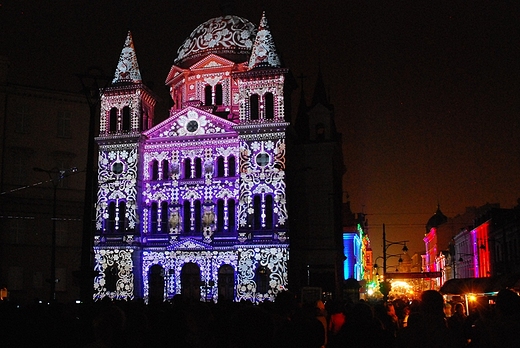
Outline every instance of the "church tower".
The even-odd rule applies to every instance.
[[[242,178],[240,190],[243,195],[240,200],[238,213],[240,223],[239,234],[241,239],[254,237],[259,238],[266,233],[270,236],[275,230],[275,236],[283,241],[286,239],[287,212],[285,191],[286,187],[285,166],[285,131],[288,124],[284,118],[284,75],[289,71],[282,67],[264,12],[261,19],[260,24],[249,62],[248,71],[235,74],[238,84],[240,99],[240,115],[239,124],[234,128],[239,132],[240,146],[240,174]]]
[[[151,127],[153,123],[156,100],[153,94],[142,82],[131,32],[128,32],[111,85],[102,92],[100,114],[100,132],[96,140],[99,146],[98,167],[98,187],[96,209],[96,234],[93,245],[131,246],[139,240],[140,216],[138,201],[140,190],[139,170],[141,160],[139,154],[141,132]],[[123,296],[130,296],[129,288],[133,289],[133,276],[129,270],[122,272],[124,268],[110,261],[115,256],[122,262],[126,262],[125,267],[132,266],[136,256],[133,248],[108,249],[96,254],[97,261],[110,266],[104,270],[104,284],[106,291],[113,293],[119,292]]]
[[[344,279],[343,268],[344,258],[342,232],[342,177],[344,173],[341,134],[336,131],[334,119],[335,111],[327,96],[322,75],[320,70],[315,84],[310,107],[305,100],[305,94],[301,85],[300,101],[295,120],[294,130],[296,134],[289,147],[289,187],[291,220],[291,242],[290,285],[296,289],[304,287],[321,287],[324,293],[339,293]]]

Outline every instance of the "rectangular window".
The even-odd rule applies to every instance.
[[[67,268],[61,268],[57,267],[55,272],[56,278],[59,280],[57,281],[55,290],[58,292],[62,292],[67,290]]]
[[[40,289],[44,287],[43,273],[38,271],[33,274],[33,287],[36,289]]]
[[[14,183],[19,184],[26,184],[27,174],[27,163],[26,156],[18,155],[20,154],[13,153],[11,167],[12,165],[12,175],[13,175],[12,179]]]
[[[22,290],[23,288],[23,267],[11,266],[13,267],[9,267],[8,272],[8,289],[9,291]]]
[[[68,246],[68,221],[58,220],[56,222],[56,245],[59,246]]]
[[[25,105],[24,104],[16,114],[15,131],[17,133],[29,133],[30,114],[28,106]]]
[[[20,218],[13,218],[9,220],[9,242],[12,244],[26,244],[27,226],[27,220]]]
[[[70,127],[71,129],[71,112],[69,111],[60,111],[59,110],[58,115],[57,136],[61,138],[70,138],[71,136]]]

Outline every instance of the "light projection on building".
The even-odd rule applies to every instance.
[[[284,88],[286,69],[282,67],[264,14],[258,28],[246,19],[235,16],[218,17],[201,24],[182,45],[166,79],[174,104],[165,120],[154,126],[155,96],[142,82],[132,35],[128,34],[112,84],[103,91],[101,102],[98,164],[98,184],[96,211],[96,233],[94,239],[95,269],[99,274],[94,281],[94,300],[106,297],[121,299],[143,298],[148,301],[161,301],[180,294],[190,299],[205,301],[232,300],[247,300],[255,302],[273,299],[288,286],[289,235],[287,227],[286,162],[285,130],[289,124],[284,119]]]

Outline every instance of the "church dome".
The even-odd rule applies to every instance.
[[[428,221],[426,225],[426,233],[429,233],[431,228],[437,227],[442,224],[447,222],[448,218],[442,213],[440,209],[440,205],[439,204],[436,212]]]
[[[180,67],[187,68],[196,61],[212,53],[238,63],[247,61],[250,55],[257,31],[256,26],[246,19],[232,15],[228,15],[211,19],[200,25],[196,28],[178,49],[178,55],[174,62]]]

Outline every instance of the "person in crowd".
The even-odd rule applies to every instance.
[[[395,347],[404,348],[413,348],[417,347],[428,348],[455,348],[464,347],[465,345],[458,341],[456,335],[448,327],[444,311],[444,298],[437,290],[426,290],[421,294],[420,307],[419,312],[411,313],[409,317],[407,327],[399,330],[395,344]]]
[[[487,311],[481,310],[478,319],[474,321],[474,334],[468,347],[474,348],[478,347],[495,348],[507,348],[520,347],[520,298],[517,293],[509,289],[504,289],[499,291],[497,295],[495,308]]]
[[[463,346],[464,345],[467,344],[466,325],[466,321],[467,317],[464,305],[460,302],[456,302],[452,307],[452,312],[451,316],[447,320],[448,328],[453,331],[453,333],[456,337],[455,339],[459,340]]]
[[[383,347],[387,348],[393,346],[394,337],[392,333],[384,329],[380,321],[374,317],[374,308],[363,300],[349,306],[347,312],[347,318],[344,324],[336,335],[330,338],[328,348],[337,348],[350,347],[365,348]]]

